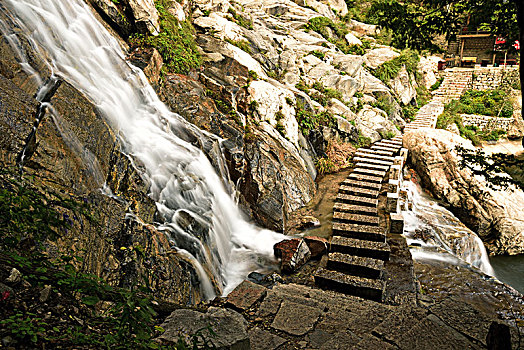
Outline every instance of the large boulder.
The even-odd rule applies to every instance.
[[[136,25],[143,28],[153,35],[157,35],[160,29],[158,21],[159,19],[158,13],[156,8],[154,0],[126,0],[126,1],[131,9]]]
[[[295,118],[295,107],[294,109],[295,99],[294,94],[289,90],[279,86],[276,86],[268,82],[258,80],[250,83],[248,90],[250,97],[254,112],[254,117],[258,122],[265,121],[275,128],[281,128],[283,134],[294,144],[298,146],[298,124]]]
[[[427,57],[421,56],[417,69],[421,74],[421,81],[422,85],[429,89],[432,85],[436,83],[437,79],[438,71],[438,62],[442,60],[440,57],[435,56],[431,56]]]
[[[444,130],[421,129],[408,132],[404,137],[404,146],[408,148],[412,163],[422,180],[422,185],[428,188],[435,197],[440,200],[463,222],[483,239],[490,254],[524,254],[524,208],[522,204],[524,200],[524,191],[515,188],[496,190],[488,187],[484,179],[478,176],[474,176],[470,170],[459,166],[459,158],[454,147],[459,145],[470,150],[474,149],[470,142],[465,140],[459,136]]]
[[[284,230],[287,214],[304,205],[311,200],[316,190],[316,186],[308,170],[308,166],[296,148],[290,142],[286,140],[272,127],[266,122],[262,122],[258,128],[252,128],[251,133],[247,135],[245,147],[246,169],[244,181],[240,185],[240,191],[246,199],[249,204],[255,218],[260,223],[266,227],[279,231]]]
[[[376,35],[380,33],[380,28],[376,25],[368,24],[364,23],[354,20],[350,20],[350,29],[362,35],[371,36],[372,36]]]
[[[389,47],[380,48],[374,49],[368,52],[364,56],[364,61],[368,67],[375,69],[379,66],[386,62],[391,60],[401,55],[396,51]]]
[[[405,66],[402,67],[398,74],[395,78],[391,80],[389,84],[401,102],[405,105],[409,104],[417,95],[416,89],[417,85],[414,75],[408,73]]]
[[[400,131],[395,126],[388,118],[387,114],[380,109],[366,105],[365,105],[363,109],[359,111],[356,121],[356,126],[362,135],[363,136],[369,138],[371,142],[375,142],[387,137],[392,137],[400,135]]]

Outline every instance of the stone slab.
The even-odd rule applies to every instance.
[[[368,160],[364,160],[357,163],[356,162],[355,168],[359,168],[358,167],[371,170],[375,170],[387,172],[387,169],[388,171],[390,165],[382,165],[370,163]]]
[[[379,226],[379,216],[374,216],[358,214],[343,212],[336,211],[333,215],[333,221],[338,222],[352,223],[359,224],[364,224],[374,226]]]
[[[357,151],[357,152],[365,154],[382,155],[392,157],[394,152],[392,151],[386,151],[368,148],[359,148]]]
[[[322,268],[319,268],[314,276],[316,284],[322,288],[337,291],[341,293],[358,296],[364,298],[376,301],[382,301],[382,297],[385,290],[385,281],[378,279],[370,279],[362,277],[348,275],[337,271],[333,271]]]
[[[384,269],[384,262],[381,260],[368,257],[355,256],[348,254],[337,252],[328,253],[327,269],[338,271],[355,276],[366,277],[366,278],[377,279],[381,277]]]
[[[375,177],[384,178],[386,171],[382,170],[373,170],[361,167],[355,167],[357,168],[353,169],[353,173],[350,176],[354,174],[357,175],[362,175],[371,176]]]
[[[377,207],[378,202],[378,198],[370,198],[359,196],[351,195],[343,193],[338,193],[335,201],[343,203],[359,205],[364,206]]]
[[[338,235],[345,237],[367,240],[379,242],[385,242],[385,238],[386,236],[383,228],[375,226],[353,224],[343,223],[334,222],[332,228],[333,234]]]
[[[334,205],[334,212],[338,211],[365,215],[378,215],[378,210],[376,207],[364,206],[357,205],[337,202]]]
[[[312,307],[284,300],[281,305],[280,309],[274,319],[271,325],[272,328],[297,336],[301,336],[312,330],[315,324],[321,315],[321,311],[317,308]]]
[[[358,239],[340,236],[333,236],[331,240],[330,247],[330,252],[339,252],[357,256],[370,257],[387,261],[390,255],[390,249],[388,244],[384,242],[378,242]]]
[[[385,166],[389,166],[393,164],[393,161],[385,160],[374,157],[354,157],[353,160],[355,161],[367,163],[372,164],[380,165]]]
[[[273,350],[278,348],[282,345],[287,342],[287,340],[277,335],[275,335],[265,330],[255,327],[249,331],[249,335],[251,347],[251,350]]]
[[[356,187],[364,188],[373,190],[380,191],[380,190],[382,186],[381,182],[372,182],[361,180],[357,180],[350,178],[348,178],[341,183],[342,185]]]
[[[206,313],[188,309],[178,309],[169,315],[161,326],[165,331],[159,338],[168,342],[177,343],[181,335],[185,335],[194,334],[198,331],[209,327],[213,330],[214,335],[204,330],[201,334],[208,342],[212,342],[218,349],[229,349],[250,350],[250,342],[247,330],[247,322],[242,315],[234,310],[210,307]],[[185,340],[189,342],[190,338]]]
[[[370,183],[368,182],[374,183],[381,184],[383,180],[385,173],[381,176],[373,175],[368,175],[355,172],[352,172],[348,177],[349,180],[357,181],[361,182],[365,182]]]
[[[227,304],[238,310],[244,311],[249,309],[266,295],[267,289],[260,285],[254,283],[250,281],[245,280],[240,284],[228,295],[227,300]]]
[[[357,196],[365,197],[370,198],[377,198],[379,194],[379,190],[375,189],[370,189],[345,185],[343,181],[339,188],[339,192]]]

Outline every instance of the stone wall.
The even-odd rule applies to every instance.
[[[502,85],[508,84],[511,85],[518,83],[519,79],[519,75],[518,66],[509,66],[505,67],[476,67],[473,71],[473,75],[472,90],[483,90],[494,89],[498,88]]]
[[[461,114],[462,120],[464,126],[476,126],[480,130],[494,130],[498,129],[503,130],[507,132],[514,121],[514,118],[494,117],[478,115],[465,114]]]

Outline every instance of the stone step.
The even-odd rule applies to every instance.
[[[350,176],[354,174],[357,175],[363,175],[377,177],[383,179],[386,173],[386,171],[376,170],[372,170],[359,167],[361,168],[355,168]]]
[[[358,150],[354,155],[358,157],[367,158],[376,159],[384,161],[389,161],[393,162],[395,158],[387,155],[374,153],[363,151]]]
[[[371,163],[367,160],[363,160],[365,161],[360,161],[356,163],[355,168],[359,168],[358,167],[371,170],[377,170],[387,172],[389,169],[389,165],[382,165]]]
[[[378,145],[374,144],[376,145],[371,146],[371,149],[376,150],[380,150],[393,152],[393,154],[395,154],[397,153],[399,149],[397,148],[390,147],[386,147]]]
[[[386,236],[384,228],[375,226],[367,225],[352,224],[344,223],[334,222],[332,227],[334,235],[358,239],[367,240],[378,242],[386,242]]]
[[[361,182],[372,183],[381,184],[383,180],[384,176],[371,175],[367,175],[355,172],[352,172],[348,177],[349,181],[350,180]]]
[[[397,150],[401,148],[403,146],[400,144],[395,144],[382,141],[380,141],[375,143],[374,143],[372,147],[373,149],[373,146],[388,147],[392,149]]]
[[[343,212],[352,213],[366,215],[378,215],[378,211],[376,207],[363,206],[351,204],[336,202],[334,205],[334,212],[338,212],[336,211]]]
[[[359,196],[351,195],[343,193],[338,193],[338,194],[335,200],[337,202],[349,204],[359,205],[364,206],[377,207],[378,203],[378,199],[374,198],[370,198]]]
[[[387,160],[383,160],[375,158],[369,157],[363,157],[357,156],[359,157],[354,157],[353,160],[370,164],[376,164],[380,165],[389,166],[393,164],[393,161]]]
[[[391,139],[382,139],[380,142],[396,145],[402,146],[402,141],[399,141]]]
[[[379,217],[377,216],[357,214],[337,211],[335,211],[333,215],[333,222],[351,223],[356,224],[361,224],[373,226],[379,226]]]
[[[328,254],[328,258],[326,267],[327,269],[342,272],[350,275],[364,277],[374,279],[378,279],[382,277],[384,268],[384,261],[367,257],[355,256],[338,252],[333,252]]]
[[[385,261],[389,261],[390,252],[390,248],[388,244],[384,242],[377,242],[346,237],[340,236],[333,236],[330,243],[330,252],[337,252],[364,257],[369,257]]]
[[[380,190],[382,186],[381,182],[378,183],[374,182],[370,182],[361,180],[357,180],[349,179],[349,178],[344,180],[341,184],[345,185],[346,186],[350,186],[363,188],[380,191]]]
[[[393,152],[389,151],[374,150],[366,148],[359,148],[355,154],[359,153],[366,154],[370,154],[387,156],[391,157],[393,154]]]
[[[349,186],[342,184],[341,184],[339,188],[339,193],[342,193],[357,196],[369,198],[378,198],[379,192],[379,190],[373,189],[368,189],[359,187]]]
[[[352,276],[336,271],[332,271],[321,268],[317,270],[314,276],[315,282],[320,288],[332,290],[342,293],[380,302],[382,301],[386,286],[385,281],[378,279],[370,279],[356,276]]]

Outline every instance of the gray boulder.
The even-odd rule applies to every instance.
[[[164,322],[161,326],[166,331],[158,338],[163,341],[173,343],[177,343],[181,337],[190,344],[190,336],[198,332],[207,342],[215,345],[216,349],[225,350],[250,350],[250,342],[247,330],[247,322],[242,315],[233,310],[210,307],[205,313],[194,310],[184,309],[175,310]],[[210,334],[208,327],[213,331],[215,335]]]

